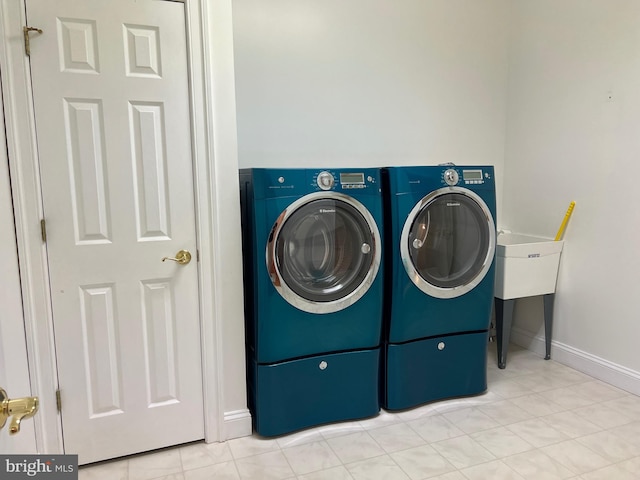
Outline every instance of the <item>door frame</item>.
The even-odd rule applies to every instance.
[[[2,278],[7,278],[10,284],[0,291],[0,298],[3,311],[0,327],[0,388],[5,389],[10,398],[30,396],[31,392],[29,381],[28,361],[23,322],[22,301],[19,278],[17,257],[14,252],[18,252],[14,232],[0,235],[0,248],[6,257],[1,268]],[[14,225],[11,197],[5,134],[4,111],[2,101],[2,93],[0,90],[0,225]],[[35,453],[35,430],[32,422],[26,421],[21,424],[20,434],[10,438],[7,425],[0,432],[0,448],[4,447],[3,453],[17,454],[22,453]]]
[[[241,371],[244,380],[244,344],[241,267],[240,227],[235,97],[231,0],[178,0],[185,4],[190,92],[195,204],[199,261],[199,284],[203,377],[205,441],[214,442],[251,434],[251,417],[246,405],[246,386],[230,379]],[[4,33],[0,38],[0,86],[4,95],[7,139],[24,315],[32,394],[40,396],[40,411],[34,418],[37,451],[41,453],[60,453],[64,452],[61,419],[57,410],[55,392],[58,387],[46,244],[41,241],[40,223],[43,213],[29,64],[24,52],[22,29],[25,24],[25,0],[0,0],[0,24]]]

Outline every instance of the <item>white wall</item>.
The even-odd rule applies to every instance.
[[[640,357],[637,352],[640,329],[637,302],[640,295],[638,240],[640,236],[640,213],[637,197],[640,160],[640,4],[637,0],[513,0],[510,20],[510,37],[506,164],[502,218],[499,224],[515,231],[554,237],[571,199],[578,202],[566,233],[556,298],[554,338],[564,349],[564,353],[626,369],[640,381]],[[541,300],[529,299],[516,304],[515,325],[536,335],[542,324]]]
[[[376,166],[406,164],[434,164],[446,162],[495,165],[499,182],[503,167],[505,135],[508,0],[502,0],[376,0],[234,0],[234,38],[239,160],[240,167],[269,166]]]

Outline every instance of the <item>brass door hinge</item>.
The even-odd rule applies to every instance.
[[[24,42],[25,48],[25,52],[27,56],[30,56],[30,41],[29,32],[34,31],[35,31],[40,34],[43,34],[43,30],[33,27],[24,26],[23,29]]]
[[[61,394],[59,389],[57,389],[55,394],[56,396],[56,404],[58,412],[61,412],[62,405],[61,404]]]
[[[46,231],[46,224],[45,219],[42,219],[40,222],[41,235],[42,239],[42,240],[45,244],[47,240]]]

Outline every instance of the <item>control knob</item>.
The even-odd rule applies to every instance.
[[[459,176],[457,171],[453,169],[447,169],[444,173],[444,179],[447,184],[451,186],[455,186],[458,182],[459,180]]]
[[[334,185],[335,181],[333,175],[327,171],[323,171],[318,174],[317,179],[317,183],[319,187],[323,190],[330,190]]]

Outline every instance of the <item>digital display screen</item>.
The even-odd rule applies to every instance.
[[[470,180],[468,181],[477,180],[482,180],[483,176],[482,174],[482,170],[463,170],[463,178],[465,181]]]
[[[343,184],[365,184],[364,173],[340,173],[340,182]]]

